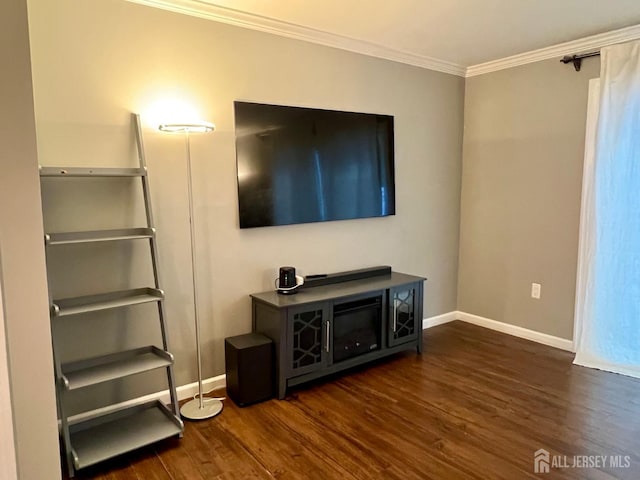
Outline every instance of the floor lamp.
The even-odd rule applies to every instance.
[[[212,123],[206,122],[189,123],[160,124],[158,129],[164,132],[183,133],[185,137],[187,163],[188,185],[190,230],[191,244],[192,276],[196,343],[198,382],[198,397],[187,402],[181,407],[180,412],[183,417],[193,420],[199,420],[212,417],[222,412],[223,404],[219,399],[203,398],[201,354],[200,333],[200,326],[198,310],[198,294],[196,276],[196,264],[195,225],[193,203],[192,176],[190,145],[190,133],[204,133],[213,131],[215,127]]]

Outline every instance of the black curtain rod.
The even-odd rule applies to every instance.
[[[600,56],[600,51],[595,51],[597,52],[592,52],[578,55],[574,55],[570,56],[568,55],[563,57],[560,61],[565,64],[572,63],[576,71],[580,71],[583,59],[596,56]]]

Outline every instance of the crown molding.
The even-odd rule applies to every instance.
[[[344,50],[462,77],[471,77],[536,62],[601,48],[610,45],[640,39],[640,24],[559,44],[467,67],[456,63],[395,49],[370,42],[328,32],[296,24],[212,4],[209,0],[125,0],[129,2],[236,26]]]
[[[590,50],[598,50],[603,47],[611,45],[630,41],[640,39],[640,25],[632,26],[595,35],[516,55],[471,66],[466,69],[465,77],[471,77],[501,70],[549,59],[580,53]]]
[[[415,66],[440,72],[464,77],[467,70],[464,66],[451,62],[394,49],[373,43],[327,32],[303,26],[212,4],[205,0],[125,0],[130,2],[223,23],[322,45]]]

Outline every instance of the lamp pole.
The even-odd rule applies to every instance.
[[[220,400],[211,398],[204,399],[202,380],[201,344],[200,339],[200,322],[198,304],[197,271],[196,272],[197,262],[196,233],[193,202],[193,183],[190,141],[190,134],[195,132],[206,133],[214,130],[214,125],[207,122],[179,124],[166,124],[160,125],[159,130],[169,132],[184,133],[186,150],[189,210],[192,274],[193,300],[195,329],[198,383],[198,392],[197,397],[185,403],[180,410],[181,415],[187,419],[198,420],[213,417],[222,411],[223,405]]]

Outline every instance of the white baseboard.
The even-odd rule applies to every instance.
[[[542,333],[502,322],[460,311],[453,311],[440,315],[423,319],[423,330],[453,321],[458,320],[496,331],[568,351],[575,352],[572,340],[569,340]]]
[[[447,323],[458,319],[458,311],[452,311],[447,313],[423,319],[423,329],[427,329],[433,327]]]
[[[572,340],[565,339],[547,334],[531,330],[521,327],[505,323],[479,316],[459,311],[457,311],[457,318],[462,321],[493,330],[529,340],[564,350],[574,352]]]
[[[119,409],[154,400],[159,400],[166,404],[170,403],[169,389],[162,391],[139,397],[116,404],[111,405],[82,413],[69,417],[69,423],[73,424],[96,415],[103,415]],[[214,377],[203,379],[203,392],[208,392],[213,390],[217,390],[226,386],[226,375],[222,374]],[[198,382],[194,382],[176,388],[178,400],[182,400],[192,398],[198,391]]]

